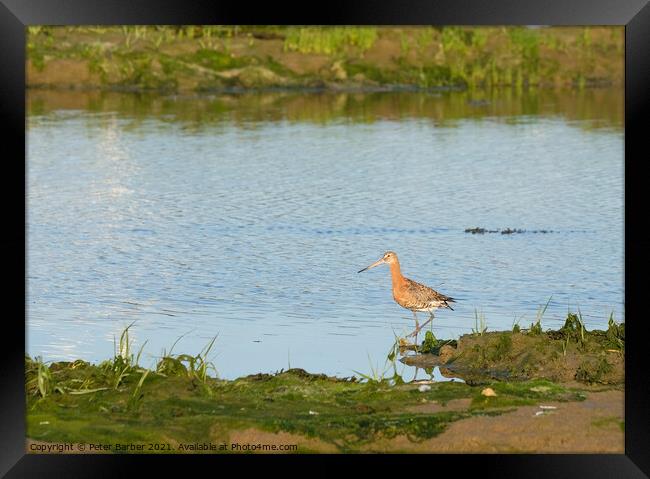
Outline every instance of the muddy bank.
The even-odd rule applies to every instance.
[[[400,359],[404,364],[425,368],[440,367],[443,373],[460,377],[473,384],[480,384],[494,380],[515,381],[519,380],[544,379],[561,383],[577,382],[587,384],[623,385],[624,379],[625,324],[617,324],[610,319],[608,331],[595,330],[587,331],[578,315],[570,313],[561,329],[554,331],[543,331],[539,322],[524,330],[515,325],[513,331],[476,333],[463,335],[456,341],[435,340],[429,331],[420,348],[421,354],[406,356]]]
[[[371,446],[364,447],[364,451],[385,452],[401,447],[410,452],[463,453],[566,453],[570,451],[576,453],[596,452],[601,453],[620,453],[624,452],[623,391],[590,392],[584,401],[567,403],[550,401],[543,403],[545,409],[535,406],[523,406],[497,416],[476,416],[454,422],[439,436],[417,443],[411,443],[404,437],[378,441]],[[419,410],[426,411],[425,405]]]
[[[200,92],[306,88],[336,90],[464,89],[482,87],[558,87],[582,88],[623,85],[623,29],[602,27],[525,28],[519,27],[347,27],[235,27],[223,26],[149,27],[51,27],[33,26],[28,29],[27,60],[27,83],[30,88],[89,89],[132,91]]]

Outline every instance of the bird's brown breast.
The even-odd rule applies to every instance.
[[[404,286],[393,287],[393,297],[396,303],[403,307],[407,309],[414,309],[422,306],[422,301],[415,295],[404,285]]]
[[[432,289],[426,286],[406,278],[393,285],[393,298],[399,305],[407,309],[415,310],[432,308],[441,306],[444,301],[444,297]]]

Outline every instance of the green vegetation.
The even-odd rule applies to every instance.
[[[231,381],[221,381],[210,377],[205,388],[197,387],[197,380],[182,373],[164,376],[154,371],[147,371],[140,377],[127,377],[118,389],[97,388],[84,396],[75,395],[64,389],[42,398],[30,390],[28,394],[28,438],[50,442],[121,443],[167,443],[175,447],[180,443],[205,442],[226,442],[232,439],[237,431],[253,429],[270,433],[286,432],[316,440],[344,452],[354,451],[379,439],[403,436],[414,442],[433,437],[445,430],[449,423],[476,415],[503,413],[515,406],[532,404],[537,400],[575,401],[585,398],[577,392],[552,383],[535,381],[511,386],[499,383],[492,385],[500,396],[488,399],[480,395],[480,389],[461,383],[434,383],[428,391],[420,392],[416,385],[403,384],[391,386],[385,383],[361,382],[310,374],[298,368],[275,374],[260,374]],[[82,362],[56,363],[51,366],[59,384],[99,381],[102,376],[101,368]],[[431,401],[443,404],[461,398],[471,398],[471,405],[463,411],[442,411],[436,414],[412,412],[412,408]],[[549,385],[547,393],[541,394],[533,392],[540,384]],[[27,360],[27,379],[31,379],[30,360]],[[301,452],[310,451],[307,445]]]
[[[499,408],[504,408],[528,405],[537,405],[541,402],[554,401],[580,401],[584,400],[586,396],[584,392],[577,388],[565,387],[549,381],[541,380],[534,380],[526,382],[496,382],[491,384],[492,389],[496,392],[496,396],[485,396],[481,394],[475,395],[472,399],[472,407],[476,409]]]
[[[613,416],[607,417],[596,419],[592,421],[592,425],[599,428],[607,429],[613,427],[618,427],[623,433],[625,429],[624,425],[624,421],[620,421],[619,417]]]
[[[619,27],[556,27],[538,28],[516,27],[381,27],[185,26],[60,27],[31,25],[28,29],[28,85],[34,87],[89,88],[124,90],[193,91],[274,88],[323,88],[342,89],[413,88],[420,89],[443,88],[466,89],[498,87],[526,88],[533,87],[572,87],[582,89],[592,86],[623,85],[623,30]]]
[[[482,384],[497,379],[509,381],[543,379],[559,382],[576,381],[587,384],[604,384],[621,385],[624,379],[625,325],[616,323],[611,315],[607,331],[594,330],[588,331],[580,314],[569,312],[562,329],[543,331],[541,320],[549,302],[538,311],[537,319],[527,331],[516,327],[511,331],[467,334],[459,338],[452,351],[448,350],[444,356],[424,342],[420,351],[431,353],[401,359],[406,364],[423,367],[438,365],[447,369],[454,375],[461,377],[471,384]]]
[[[478,310],[475,309],[475,327],[471,329],[473,334],[481,336],[488,330],[487,325],[484,314],[482,312],[479,314]]]
[[[431,331],[426,331],[425,338],[421,346],[418,351],[423,354],[430,354],[439,355],[441,350],[444,346],[448,346],[451,348],[457,348],[457,340],[440,340],[436,338]]]
[[[575,380],[586,383],[606,383],[608,382],[607,378],[608,374],[612,372],[614,368],[606,359],[601,357],[597,360],[587,359],[581,362],[575,374]]]
[[[402,377],[397,371],[396,361],[400,350],[400,345],[399,340],[397,336],[387,355],[383,370],[373,366],[372,361],[369,356],[370,368],[370,374],[365,374],[354,370],[354,372],[367,381],[376,384],[388,384],[392,385],[405,383]],[[392,369],[392,376],[386,376]]]
[[[625,347],[625,323],[619,323],[621,324],[615,322],[613,312],[612,312],[609,319],[608,324],[608,329],[606,335],[608,342],[608,346],[613,349],[617,349],[623,352]]]
[[[319,27],[309,27],[303,28],[287,27],[284,46],[285,51],[296,51],[306,54],[312,53],[328,55],[341,56],[348,54],[352,50],[361,55],[373,46],[377,38],[377,28],[363,27],[333,27],[329,28]]]
[[[541,321],[543,316],[547,309],[552,297],[550,297],[546,304],[538,310],[536,317],[536,321],[533,323],[531,325],[528,332],[532,335],[538,335],[542,334],[542,330]]]
[[[567,341],[573,341],[580,347],[584,347],[586,330],[581,315],[577,315],[574,313],[569,312],[564,325],[560,330]]]

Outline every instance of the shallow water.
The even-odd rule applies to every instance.
[[[561,326],[568,308],[581,311],[588,328],[605,328],[611,311],[619,322],[623,319],[623,158],[622,91],[595,90],[582,92],[492,93],[271,94],[175,97],[30,91],[28,96],[27,225],[27,353],[49,360],[73,359],[102,360],[114,355],[114,339],[130,321],[137,348],[146,340],[142,364],[149,366],[182,335],[174,352],[197,353],[216,334],[213,360],[222,378],[293,367],[344,376],[381,367],[396,336],[413,330],[412,314],[392,302],[389,271],[384,267],[356,274],[390,248],[398,253],[404,274],[457,299],[454,311],[439,310],[433,324],[437,337],[454,338],[475,328],[475,313],[484,314],[488,330],[510,329],[517,318],[523,328],[534,321],[537,310],[552,298],[542,320],[545,328]],[[472,235],[463,230],[472,226],[551,231],[538,233]]]

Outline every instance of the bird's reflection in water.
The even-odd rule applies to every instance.
[[[411,382],[429,381],[434,382],[465,382],[462,378],[455,376],[454,373],[447,368],[441,368],[438,366],[428,368],[424,368],[415,366],[415,373]]]

